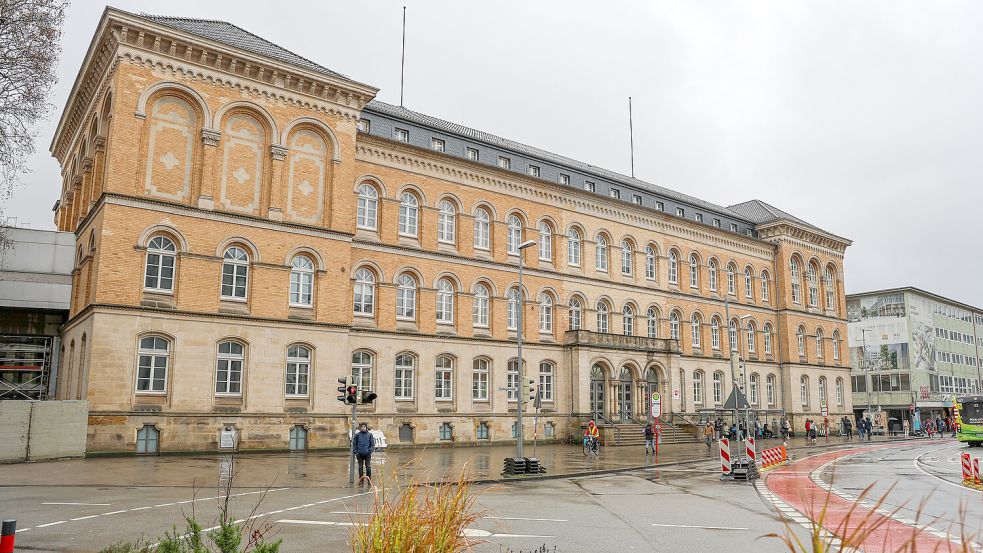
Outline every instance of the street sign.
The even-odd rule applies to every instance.
[[[828,407],[825,401],[821,403],[821,416],[825,418],[826,417],[828,417]]]
[[[661,394],[656,392],[657,393],[652,393],[651,400],[651,409],[653,418],[657,419],[661,416],[662,412],[661,401]]]
[[[680,393],[680,389],[678,388],[674,388],[672,392],[673,396],[673,400],[679,400],[681,396]]]

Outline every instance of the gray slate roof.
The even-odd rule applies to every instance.
[[[333,77],[348,78],[344,75],[329,69],[228,22],[216,20],[186,18],[140,14],[141,17],[150,21],[221,43],[228,46],[297,66],[314,72]]]
[[[755,199],[730,206],[727,209],[741,217],[757,224],[761,224],[768,223],[779,220],[787,220],[812,229],[826,233],[826,231],[808,223],[780,209],[760,200]]]
[[[367,103],[366,109],[410,121],[491,145],[579,171],[626,185],[650,191],[656,194],[704,209],[742,219],[743,216],[724,207],[644,181],[547,151],[458,124],[377,100]]]

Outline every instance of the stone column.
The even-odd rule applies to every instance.
[[[94,143],[95,154],[94,161],[92,187],[89,199],[89,204],[90,208],[96,203],[104,190],[105,182],[105,159],[106,139],[103,135],[95,138]]]
[[[268,213],[268,218],[272,220],[279,221],[283,220],[283,185],[284,161],[289,150],[287,147],[276,145],[270,145],[270,151],[272,162],[272,171]]]
[[[80,219],[81,213],[81,204],[83,200],[81,192],[82,186],[82,176],[75,176],[73,179],[72,200],[71,213],[69,225],[69,230],[74,231]]]
[[[221,132],[213,129],[202,129],[201,134],[203,149],[201,184],[200,191],[197,200],[198,207],[204,209],[214,209],[214,199],[213,195],[215,174],[215,165],[217,161],[218,154],[217,150],[221,140]]]
[[[81,193],[79,197],[79,218],[83,220],[89,211],[92,191],[93,171],[93,158],[87,157],[82,160],[82,168],[83,174],[82,178]]]

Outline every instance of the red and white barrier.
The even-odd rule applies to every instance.
[[[961,453],[962,475],[962,479],[964,484],[972,483],[973,479],[973,474],[972,461],[969,453]]]
[[[973,458],[973,481],[974,485],[978,487],[981,485],[980,466],[980,458]]]
[[[788,461],[786,448],[783,445],[778,447],[765,449],[761,451],[761,466],[762,470],[769,469],[784,464]]]
[[[723,476],[730,475],[732,471],[729,440],[726,438],[721,438],[718,442],[718,446],[722,471]]]
[[[0,553],[13,553],[15,544],[16,524],[16,520],[4,520],[2,523],[2,533],[0,533]]]
[[[755,440],[753,436],[748,436],[745,440],[746,455],[750,463],[757,463],[757,458],[755,444]]]

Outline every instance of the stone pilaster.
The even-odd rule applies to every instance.
[[[284,162],[289,150],[287,147],[276,145],[270,145],[270,151],[272,162],[272,179],[270,196],[269,201],[268,216],[271,220],[275,220],[279,221],[283,219],[283,182]]]
[[[203,157],[200,193],[197,199],[198,208],[209,209],[214,209],[214,199],[213,195],[215,174],[215,165],[217,161],[218,153],[217,151],[221,141],[221,132],[213,129],[202,129],[201,133],[201,137],[203,148]]]

